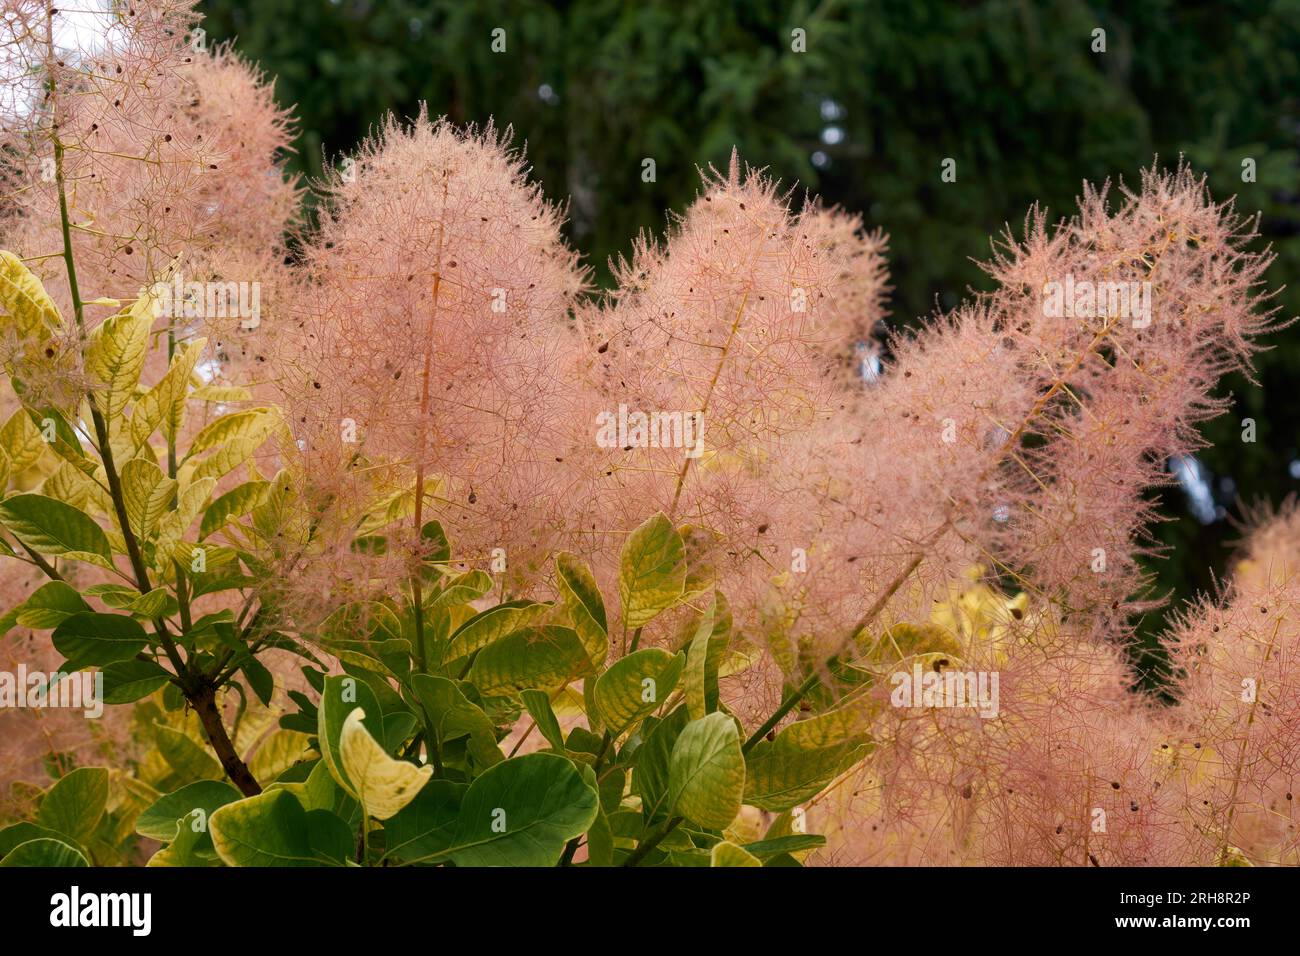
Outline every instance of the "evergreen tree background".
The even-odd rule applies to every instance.
[[[1040,201],[1056,215],[1070,215],[1083,179],[1134,181],[1155,154],[1170,165],[1183,155],[1207,176],[1215,198],[1236,196],[1242,212],[1261,211],[1261,232],[1278,256],[1269,276],[1285,316],[1300,312],[1300,0],[1221,0],[1214,2],[1075,0],[851,0],[781,3],[770,0],[578,0],[550,3],[495,0],[204,0],[205,27],[213,43],[238,37],[238,49],[274,76],[280,102],[295,104],[300,130],[293,167],[313,177],[354,148],[386,110],[413,116],[420,102],[458,122],[511,124],[549,198],[570,203],[570,238],[606,282],[608,258],[628,251],[638,230],[663,231],[666,209],[683,209],[697,189],[699,166],[724,165],[734,144],[747,162],[854,211],[889,233],[893,322],[911,322],[988,284],[977,265],[1004,224],[1018,228],[1030,203]],[[1181,599],[1212,588],[1228,572],[1237,519],[1256,501],[1280,503],[1300,485],[1300,326],[1277,335],[1258,363],[1259,389],[1234,376],[1232,411],[1203,427],[1210,446],[1197,456],[1207,482],[1199,499],[1176,486],[1162,490],[1170,520],[1156,530],[1169,554],[1153,564],[1160,590]],[[957,182],[940,182],[940,163],[956,159]],[[791,52],[794,29],[806,31],[806,53]],[[506,52],[492,52],[492,30],[505,29]],[[655,159],[656,181],[642,181],[642,160]],[[1256,442],[1241,441],[1245,418],[1256,421]],[[1163,622],[1154,615],[1140,627],[1148,641]],[[1255,162],[1256,182],[1241,181],[1245,159]],[[1105,30],[1105,53],[1093,51],[1096,29]]]

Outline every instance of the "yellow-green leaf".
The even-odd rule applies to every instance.
[[[62,461],[41,486],[41,493],[66,503],[79,510],[85,510],[86,505],[91,501],[94,490],[93,481],[79,469],[67,461]]]
[[[131,613],[150,620],[154,620],[172,613],[176,603],[167,588],[159,587],[137,597],[127,608]]]
[[[697,719],[717,709],[719,701],[718,675],[721,662],[725,654],[731,623],[731,615],[725,598],[719,591],[714,593],[700,619],[689,648],[686,672],[685,696],[691,718]]]
[[[37,823],[41,826],[82,842],[90,837],[105,812],[109,789],[109,772],[103,768],[77,768],[58,780],[44,796],[38,812]]]
[[[682,601],[689,602],[708,593],[713,587],[716,580],[716,554],[722,540],[718,534],[709,529],[688,524],[682,526],[679,530],[685,549],[687,572]]]
[[[688,723],[676,740],[670,757],[668,799],[675,813],[707,828],[724,829],[739,814],[745,792],[746,768],[736,723],[726,714],[714,713]]]
[[[20,339],[33,338],[43,340],[62,329],[63,321],[56,307],[39,279],[12,252],[0,251],[0,304],[11,321],[3,324],[16,331]]]
[[[721,841],[713,846],[710,852],[710,867],[761,867],[762,863],[759,859],[738,845],[727,841]]]
[[[130,310],[108,318],[90,333],[85,352],[85,370],[93,381],[99,409],[110,420],[115,420],[122,412],[138,384],[148,350],[149,331],[153,323],[152,301],[146,294]]]
[[[475,659],[468,680],[485,696],[515,695],[526,689],[554,690],[588,673],[592,666],[581,640],[573,629],[555,625],[526,627],[494,642],[481,650]]]
[[[601,721],[617,736],[661,706],[675,688],[680,678],[685,660],[683,655],[670,653],[660,648],[648,648],[634,652],[616,661],[596,680],[592,696]]]
[[[219,447],[211,454],[197,463],[189,474],[190,480],[195,481],[209,478],[218,479],[240,466],[254,454],[263,442],[263,438],[255,437],[241,437],[233,440]]]
[[[11,533],[31,549],[43,554],[69,554],[79,557],[83,555],[96,556],[106,561],[110,558],[109,542],[102,528],[83,512],[59,500],[35,493],[13,495],[0,502],[0,520]]]
[[[187,457],[194,457],[211,448],[240,439],[251,439],[259,442],[271,433],[277,422],[276,417],[265,408],[255,408],[220,416],[208,423],[190,443]]]
[[[863,737],[852,738],[826,746],[805,746],[786,730],[773,741],[759,741],[746,756],[747,776],[744,800],[749,805],[776,812],[787,810],[815,796],[839,775],[868,753],[871,746]]]
[[[231,403],[252,400],[252,394],[250,390],[242,386],[231,386],[205,385],[196,389],[191,393],[190,398],[196,400],[217,403]]]
[[[525,600],[520,600],[500,604],[478,613],[453,633],[445,656],[445,660],[455,660],[468,655],[502,637],[538,620],[551,605]]]
[[[39,630],[54,628],[72,615],[89,611],[90,607],[75,589],[62,581],[50,581],[39,588],[22,604],[14,610],[17,625]]]
[[[675,605],[684,593],[687,570],[685,550],[681,536],[662,512],[655,515],[632,532],[621,552],[619,586],[625,627],[633,628],[642,627],[663,611]]]
[[[26,410],[20,407],[0,428],[0,449],[7,455],[12,473],[16,475],[38,463],[47,451],[48,444]]]
[[[258,747],[249,765],[251,771],[256,779],[264,781],[274,780],[282,773],[302,760],[311,752],[308,745],[309,735],[297,731],[277,729],[268,736]]]
[[[136,447],[143,446],[160,426],[166,437],[174,441],[183,421],[186,399],[191,375],[206,344],[206,339],[200,338],[184,344],[176,353],[168,370],[156,384],[138,400],[131,415],[131,435]]]
[[[168,764],[182,776],[187,782],[200,779],[224,779],[224,772],[220,764],[211,753],[186,734],[163,724],[155,724],[155,740],[159,750]]]
[[[266,498],[271,486],[270,482],[263,480],[242,483],[214,500],[205,511],[199,533],[200,540],[217,531],[233,518],[241,517],[261,505]]]
[[[215,479],[209,477],[197,480],[182,486],[175,511],[168,513],[160,523],[160,550],[164,540],[174,544],[184,534],[203,509],[216,483]]]
[[[58,839],[42,837],[19,844],[0,861],[0,867],[11,868],[89,867],[89,864],[81,850],[69,843]]]
[[[222,806],[211,815],[209,826],[214,846],[221,860],[229,866],[290,867],[342,865],[353,838],[342,820],[325,810],[307,811],[292,793],[283,789],[276,789]]]
[[[559,595],[559,602],[567,611],[574,628],[582,639],[594,663],[598,666],[604,663],[608,655],[609,645],[607,617],[599,587],[588,565],[575,555],[567,552],[562,552],[556,555],[557,580]]]
[[[136,536],[143,539],[150,537],[160,518],[167,510],[175,493],[177,481],[164,475],[158,465],[146,459],[136,458],[124,463],[121,473],[122,490],[129,522]]]
[[[340,754],[345,772],[355,788],[354,794],[371,817],[382,820],[392,817],[410,802],[431,777],[433,770],[431,766],[420,766],[390,757],[362,723],[365,714],[363,708],[356,708],[345,718],[340,740]]]
[[[849,741],[860,741],[873,724],[881,709],[881,705],[876,698],[866,693],[861,693],[833,709],[796,722],[786,727],[779,736],[788,738],[790,742],[806,748],[831,746]]]

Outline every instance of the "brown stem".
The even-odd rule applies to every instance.
[[[225,728],[215,697],[215,689],[205,684],[193,692],[188,698],[199,718],[208,739],[218,757],[227,776],[245,796],[255,796],[261,793],[262,789],[246,764],[239,756],[231,739]]]

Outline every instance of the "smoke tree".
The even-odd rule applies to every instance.
[[[4,132],[0,352],[7,384],[0,430],[0,558],[5,570],[5,626],[46,670],[101,675],[118,750],[22,791],[0,836],[2,865],[147,861],[152,865],[782,865],[796,863],[1217,864],[1298,862],[1292,793],[1297,747],[1295,512],[1263,516],[1224,592],[1188,608],[1166,642],[1175,665],[1168,706],[1137,690],[1123,649],[1152,595],[1135,559],[1151,550],[1149,489],[1166,481],[1165,461],[1198,448],[1197,423],[1224,410],[1215,388],[1228,370],[1244,370],[1277,318],[1261,285],[1270,257],[1245,251],[1253,231],[1186,166],[1145,170],[1136,189],[1085,188],[1076,216],[1055,223],[1035,208],[986,265],[997,287],[883,345],[888,285],[885,236],[741,163],[704,173],[698,199],[615,267],[616,286],[598,295],[506,130],[391,117],[317,188],[319,223],[300,222],[301,187],[282,170],[292,119],[274,105],[267,82],[229,49],[208,49],[188,3],[140,2],[98,15],[94,43],[70,44],[64,13],[36,0],[6,0]]]

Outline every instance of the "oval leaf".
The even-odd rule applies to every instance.
[[[41,554],[84,554],[97,556],[107,561],[110,557],[109,541],[102,528],[83,512],[59,500],[34,493],[11,495],[0,503],[0,520],[11,533],[31,549]]]
[[[660,707],[676,687],[685,662],[684,655],[671,653],[659,648],[647,648],[628,655],[615,662],[596,681],[592,696],[602,722],[617,736]]]
[[[598,792],[585,781],[571,760],[554,754],[536,753],[506,760],[487,770],[471,784],[464,796],[451,844],[444,854],[460,866],[553,866],[559,859],[567,841],[586,832],[595,818],[599,804]]]
[[[286,790],[278,789],[225,805],[215,811],[209,823],[213,843],[218,855],[229,866],[303,867],[343,863],[338,854],[346,851],[350,835],[342,821],[326,810],[306,811],[295,797]]]
[[[165,843],[176,840],[178,833],[178,823],[196,810],[202,810],[209,820],[216,809],[241,799],[241,793],[225,781],[203,780],[188,785],[161,797],[138,815],[134,830],[141,835]]]
[[[727,827],[739,813],[745,791],[746,769],[737,727],[733,719],[722,713],[714,713],[688,723],[674,744],[670,762],[669,785],[669,800],[674,812],[706,828],[721,829]]]
[[[385,820],[393,816],[409,803],[431,777],[433,770],[431,766],[418,767],[411,763],[390,757],[363,725],[364,710],[356,707],[345,720],[340,740],[340,754],[345,772],[355,788],[355,793],[368,815],[380,820]]]
[[[141,624],[129,616],[103,613],[82,612],[66,618],[53,632],[52,640],[56,648],[76,667],[101,666],[132,659],[147,645],[147,636]]]
[[[633,531],[624,545],[621,555],[619,585],[625,627],[633,628],[642,627],[663,611],[675,605],[684,593],[687,570],[685,547],[680,535],[664,513],[658,513]]]
[[[17,846],[0,861],[0,867],[64,867],[89,867],[89,862],[80,850],[64,841],[50,838],[38,838]]]
[[[41,826],[62,834],[77,842],[84,842],[95,830],[104,814],[109,790],[109,774],[105,768],[78,768],[58,780],[45,795],[38,810],[37,823]]]
[[[591,663],[584,646],[574,629],[555,625],[524,628],[496,641],[481,650],[475,659],[468,678],[484,697],[514,695],[529,689],[554,690],[591,671]]]

